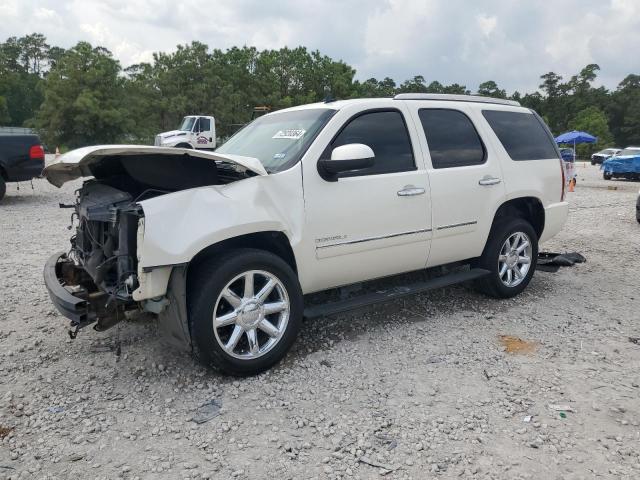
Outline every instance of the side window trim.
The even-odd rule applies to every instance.
[[[424,135],[430,162],[433,169],[438,170],[461,168],[465,168],[483,165],[487,163],[488,155],[488,150],[485,144],[485,142],[482,136],[478,130],[478,127],[470,116],[464,111],[457,108],[449,108],[439,107],[433,108],[425,107],[421,107],[417,109],[419,125]],[[482,148],[483,154],[481,162],[467,165],[437,167],[434,165],[429,146],[429,140],[427,132],[425,130],[420,117],[420,111],[454,111],[464,115],[470,123],[477,137]]]
[[[333,148],[333,144],[352,121],[364,115],[373,113],[390,112],[397,112],[402,120],[411,150],[413,162],[413,168],[409,169],[401,169],[389,172],[373,173],[364,173],[356,171],[343,173],[337,176],[337,178],[343,178],[385,175],[410,171],[414,171],[418,170],[416,159],[416,151],[406,117],[403,111],[397,108],[389,107],[384,107],[380,108],[374,108],[361,111],[354,114],[344,121],[343,124],[330,140],[319,158],[325,160],[330,158]]]

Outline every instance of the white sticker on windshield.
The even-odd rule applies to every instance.
[[[287,129],[285,130],[281,130],[276,133],[272,138],[277,139],[291,139],[296,140],[302,138],[306,131],[307,130],[301,129]]]

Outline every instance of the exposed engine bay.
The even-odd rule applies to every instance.
[[[137,244],[144,232],[144,211],[140,201],[182,190],[212,185],[221,185],[257,175],[251,171],[233,164],[198,157],[155,154],[141,155],[115,155],[104,158],[89,167],[93,178],[84,182],[81,188],[76,191],[76,202],[72,205],[59,205],[63,208],[73,208],[70,229],[76,229],[70,240],[71,249],[53,261],[51,274],[68,293],[85,302],[81,304],[72,301],[76,315],[67,315],[72,319],[70,333],[73,337],[78,329],[95,322],[95,330],[103,331],[124,319],[127,311],[140,308],[132,294],[140,286]]]
[[[139,219],[143,217],[142,208],[134,202],[131,194],[96,181],[88,181],[78,192],[74,216],[77,220],[76,234],[71,238],[71,249],[68,256],[75,264],[84,268],[97,287],[115,300],[130,301],[132,291],[138,286],[137,273],[136,238]]]

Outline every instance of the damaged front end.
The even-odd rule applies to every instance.
[[[125,311],[137,309],[137,303],[133,298],[133,293],[139,286],[137,263],[136,242],[139,228],[143,228],[143,210],[135,201],[131,194],[93,180],[88,182],[77,192],[77,199],[72,216],[72,224],[76,226],[76,233],[71,239],[71,250],[52,255],[45,267],[45,282],[53,301],[61,312],[71,320],[70,335],[74,336],[78,329],[95,322],[95,330],[102,331],[116,324],[125,317]]]
[[[80,149],[65,155],[44,170],[44,175],[49,182],[59,187],[67,181],[90,176],[76,192],[76,202],[72,205],[59,205],[63,208],[72,208],[70,229],[75,229],[69,250],[52,255],[45,265],[44,274],[45,283],[54,304],[63,315],[71,320],[70,336],[74,337],[79,329],[91,324],[99,331],[106,330],[125,318],[127,312],[140,309],[156,314],[166,309],[172,311],[167,290],[173,266],[164,264],[143,268],[139,264],[144,253],[138,250],[143,243],[145,226],[144,202],[156,197],[180,191],[215,185],[223,185],[254,176],[267,174],[258,160],[246,157],[226,156],[213,153],[141,146],[99,146]]]

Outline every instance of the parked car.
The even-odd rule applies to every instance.
[[[627,147],[614,156],[604,161],[601,167],[604,179],[609,180],[613,178],[622,178],[634,180],[640,179],[640,147]]]
[[[28,181],[35,177],[39,177],[44,168],[44,149],[37,135],[29,134],[2,134],[0,137],[0,201],[6,193],[6,183],[13,182]]]
[[[622,149],[614,148],[608,148],[592,154],[591,159],[591,165],[601,164],[610,157],[614,156],[619,153]]]
[[[454,95],[402,94],[394,98],[349,100],[299,106],[263,115],[240,131],[214,152],[134,146],[97,146],[71,151],[45,170],[45,177],[56,186],[77,178],[91,176],[78,191],[75,209],[78,218],[70,249],[52,255],[44,267],[45,282],[55,306],[71,320],[72,332],[92,323],[101,331],[123,318],[126,310],[139,309],[158,314],[160,327],[207,365],[235,375],[254,374],[276,364],[292,346],[304,316],[320,316],[471,279],[489,296],[511,298],[524,290],[535,272],[539,244],[559,233],[568,215],[562,163],[551,133],[537,114],[513,101]],[[308,294],[393,275],[426,269],[443,275],[395,289],[379,290],[348,298],[327,294],[327,302],[311,304]]]

